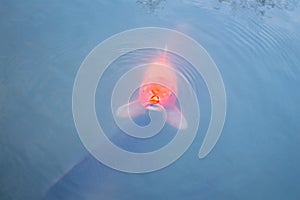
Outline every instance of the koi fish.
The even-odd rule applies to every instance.
[[[169,63],[167,63],[165,57],[161,59],[157,59],[154,63],[149,65],[145,71],[143,77],[142,82],[139,88],[138,94],[138,98],[129,103],[119,107],[117,111],[117,116],[125,118],[133,118],[143,114],[148,110],[161,111],[165,110],[167,115],[166,121],[171,125],[179,129],[183,129],[187,127],[187,123],[185,118],[179,109],[176,104],[176,97],[178,93],[177,79],[174,71]]]

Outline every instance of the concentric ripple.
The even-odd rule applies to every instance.
[[[200,118],[199,105],[195,91],[189,81],[177,68],[172,69],[176,75],[180,92],[177,96],[178,103],[181,111],[186,118],[188,126],[184,129],[178,129],[174,138],[167,144],[161,148],[151,152],[138,153],[125,150],[117,146],[109,140],[98,121],[95,109],[95,95],[98,83],[104,72],[112,62],[124,54],[140,49],[156,49],[170,52],[183,58],[194,67],[197,73],[201,75],[206,85],[211,98],[211,120],[204,140],[199,152],[199,158],[205,157],[212,149],[216,143],[221,133],[224,123],[226,111],[226,97],[225,90],[221,76],[216,66],[205,50],[195,41],[189,37],[179,32],[173,30],[160,28],[141,28],[123,32],[112,37],[102,43],[93,50],[84,61],[78,73],[74,84],[73,97],[73,114],[77,130],[83,143],[93,156],[106,165],[110,167],[121,171],[133,173],[142,173],[154,171],[160,169],[169,165],[178,159],[188,148],[191,144],[197,132]],[[139,80],[144,69],[150,64],[146,62],[142,66],[138,66],[128,71],[124,70],[124,75],[119,79],[114,88],[111,96],[112,110],[113,116],[119,106],[130,101],[133,93],[139,88],[140,84]],[[125,123],[119,121],[118,117],[114,116],[115,123],[117,123],[118,127],[130,136],[141,138],[154,137],[163,127],[166,114],[164,111],[160,117],[149,111],[151,122],[146,126],[140,127],[130,119]],[[143,137],[140,135],[146,133]]]

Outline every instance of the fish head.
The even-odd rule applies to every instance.
[[[174,105],[176,101],[176,97],[173,91],[166,86],[156,83],[148,83],[150,84],[145,84],[140,87],[139,92],[139,100],[145,108],[150,109],[151,109],[156,106],[161,106],[166,107]]]

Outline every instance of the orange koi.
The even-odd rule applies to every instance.
[[[171,125],[179,129],[183,129],[187,127],[187,123],[185,118],[181,112],[178,108],[176,104],[176,98],[178,94],[178,90],[177,81],[176,75],[170,63],[167,62],[165,55],[162,58],[155,60],[154,64],[149,64],[148,68],[145,70],[141,85],[139,88],[138,98],[131,102],[118,108],[117,115],[120,117],[136,117],[140,115],[145,113],[146,110],[162,111],[162,106],[165,110],[167,115],[166,121]]]

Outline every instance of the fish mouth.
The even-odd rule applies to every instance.
[[[160,101],[160,99],[158,95],[153,95],[149,100],[150,103],[153,104],[158,104]]]

